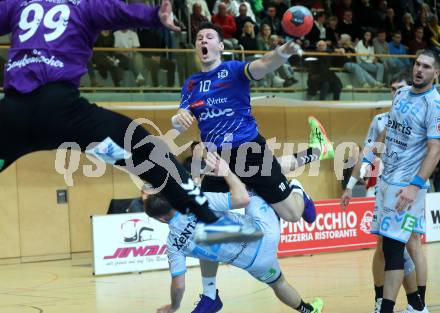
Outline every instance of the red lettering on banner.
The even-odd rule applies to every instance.
[[[376,243],[376,237],[370,234],[371,224],[374,208],[374,198],[358,198],[350,203],[350,209],[346,211],[342,211],[340,207],[339,200],[318,201],[315,203],[317,211],[317,216],[316,220],[313,224],[309,224],[302,220],[296,223],[281,221],[281,237],[278,249],[278,256],[284,256],[306,254],[314,254],[323,252],[351,250],[374,247]]]
[[[131,253],[133,257],[137,257],[150,256],[161,255],[165,254],[167,246],[165,244],[161,246],[157,245],[144,246],[140,247],[117,248],[113,255],[104,256],[104,259],[114,259],[118,258],[120,259],[129,257]]]

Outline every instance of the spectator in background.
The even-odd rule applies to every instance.
[[[350,73],[350,77],[352,82],[356,81],[364,88],[377,87],[381,87],[384,85],[375,79],[363,68],[356,62],[356,57],[352,56],[345,56],[336,59],[341,60],[341,64],[338,64],[339,67],[343,67],[346,71]],[[342,54],[349,53],[356,53],[353,42],[348,34],[342,34],[340,40],[338,44],[339,50],[335,49],[335,52],[342,52]]]
[[[428,5],[426,4],[422,4],[420,8],[420,9],[417,20],[415,24],[416,27],[423,27],[424,31],[424,41],[428,42],[430,39],[430,32],[428,22],[428,16],[430,13],[430,9]]]
[[[338,45],[339,38],[338,27],[338,19],[336,16],[332,16],[328,18],[326,30],[326,41],[329,45],[330,42],[330,46],[334,48]]]
[[[227,13],[227,5],[221,1],[218,6],[218,14],[212,15],[212,23],[218,25],[222,29],[224,37],[224,41],[225,49],[233,49],[237,45],[238,41],[234,36],[236,31],[236,27],[235,20],[233,16]]]
[[[119,52],[115,53],[115,57],[120,61],[119,65],[124,69],[132,72],[135,78],[136,82],[138,86],[143,86],[145,82],[144,76],[142,75],[141,71],[143,67],[142,57],[143,56],[136,52],[129,51],[127,52]],[[115,31],[114,33],[115,43],[115,48],[139,48],[140,46],[138,35],[134,31],[127,29]]]
[[[324,12],[318,12],[314,14],[314,21],[313,26],[311,30],[305,37],[305,39],[309,41],[309,48],[311,48],[315,49],[316,47],[316,43],[321,40],[327,41],[326,29],[324,25],[325,21],[325,16]],[[328,45],[331,45],[331,42],[327,42]]]
[[[194,3],[192,7],[192,13],[190,17],[191,27],[191,36],[193,44],[195,43],[197,33],[201,23],[209,21],[208,17],[204,16],[202,12],[202,6],[198,3]]]
[[[234,17],[238,15],[239,13],[239,5],[238,1],[234,0],[217,0],[214,6],[213,12],[214,14],[218,14],[219,12],[219,7],[220,3],[224,3],[226,7],[226,13]]]
[[[389,44],[389,53],[395,55],[404,55],[408,54],[407,49],[408,48],[401,43],[402,37],[401,32],[397,32],[392,35],[392,40]],[[410,62],[408,58],[390,58],[390,62],[393,64],[390,69],[391,70],[391,74],[393,75],[399,72],[408,72],[410,68]]]
[[[434,50],[438,53],[440,53],[440,27],[438,24],[438,17],[434,14],[430,14],[428,17],[428,27],[431,35],[429,43],[430,48]]]
[[[240,14],[240,7],[241,5],[245,5],[247,10],[246,9],[246,14],[254,23],[255,25],[256,21],[256,17],[253,11],[252,10],[251,4],[247,1],[243,0],[238,0],[239,7],[239,11],[237,15],[235,16],[239,16]]]
[[[235,38],[239,38],[242,34],[242,31],[244,26],[246,22],[249,22],[255,25],[255,21],[249,16],[247,14],[248,10],[248,6],[246,4],[242,3],[241,3],[239,7],[239,14],[236,18],[235,16],[236,31]],[[256,34],[258,31],[254,26],[254,30]]]
[[[368,54],[365,56],[357,56],[357,62],[360,66],[374,77],[375,77],[376,81],[383,84],[384,72],[384,65],[378,61],[374,54],[374,48],[372,42],[372,35],[370,31],[365,31],[362,39],[356,44],[355,49],[356,53],[363,54]]]
[[[333,12],[338,18],[341,22],[344,19],[345,11],[351,11],[353,12],[354,7],[352,1],[353,0],[338,0],[334,1],[331,2],[333,2],[332,6],[333,10],[332,9]]]
[[[359,26],[357,23],[353,23],[353,11],[349,10],[345,10],[344,13],[342,22],[339,23],[338,33],[341,34],[349,34],[352,39],[356,44],[359,39],[360,39],[361,35],[361,31]]]
[[[379,26],[379,23],[377,15],[372,7],[370,3],[370,0],[360,0],[357,4],[354,9],[354,13],[356,18],[356,22],[364,28],[369,28],[370,30],[374,29],[375,32]]]
[[[379,1],[378,7],[376,11],[376,12],[378,19],[379,26],[382,26],[384,23],[386,19],[388,4],[386,0],[383,0]]]
[[[402,18],[402,24],[400,28],[400,29],[402,36],[402,43],[407,46],[409,46],[409,44],[413,38],[414,34],[414,22],[412,17],[410,13],[405,13]]]
[[[114,52],[108,51],[94,51],[92,59],[93,63],[96,67],[96,69],[103,79],[107,79],[109,71],[113,82],[115,87],[120,87],[120,83],[122,78],[122,70],[120,66],[119,67],[120,60],[115,57]],[[95,47],[113,48],[115,45],[115,41],[114,36],[112,32],[108,30],[102,30],[95,43]]]
[[[260,25],[265,24],[269,25],[271,28],[271,33],[274,34],[278,35],[282,35],[281,22],[281,21],[277,16],[277,10],[276,6],[272,5],[269,5],[267,9],[267,16],[261,20],[261,21]]]
[[[385,29],[385,30],[387,34],[387,41],[390,41],[392,37],[392,33],[393,35],[398,29],[398,24],[395,17],[394,9],[389,7],[386,12],[386,17],[384,22],[381,28]]]
[[[255,19],[253,20],[257,21],[257,16],[259,20],[260,19],[262,14],[264,11],[263,0],[248,0],[249,4],[250,3],[252,11],[255,17]]]
[[[194,12],[194,5],[196,5],[197,4],[200,9],[200,13],[199,14],[203,16],[209,21],[211,21],[211,12],[208,7],[207,2],[202,0],[185,0],[186,5],[188,13],[190,14],[190,17]],[[192,28],[192,24],[191,22],[191,26]]]
[[[389,46],[387,41],[386,40],[386,31],[382,29],[380,29],[377,34],[375,38],[373,38],[373,42],[374,52],[375,54],[388,55],[389,53]],[[391,69],[393,68],[394,64],[391,58],[389,58],[384,56],[378,57],[380,56],[376,56],[377,61],[384,65],[384,82],[388,82],[390,81],[392,76],[391,73]]]
[[[283,15],[285,12],[289,7],[287,4],[288,2],[288,0],[264,0],[262,1],[269,5],[266,5],[267,9],[270,6],[274,6],[276,9],[276,17],[280,20],[281,20]]]
[[[423,27],[420,26],[415,29],[414,33],[414,37],[411,41],[408,46],[408,54],[416,55],[417,51],[422,50],[427,48],[427,43],[423,39],[424,35],[424,31]]]
[[[174,62],[169,58],[167,58],[166,53],[160,52],[148,52],[143,54],[145,59],[147,68],[151,74],[152,84],[153,87],[159,87],[159,70],[161,69],[166,70],[167,74],[167,86],[170,87],[174,86],[175,82],[175,76],[176,66]],[[160,29],[139,29],[138,34],[141,48],[167,48],[165,41],[163,37]]]
[[[255,37],[254,25],[253,23],[249,21],[245,23],[243,27],[241,36],[239,38],[239,44],[243,46],[244,50],[258,50],[258,46],[256,36]],[[246,57],[248,60],[252,60],[255,58],[251,55],[247,54]]]
[[[308,61],[309,72],[307,84],[308,86],[307,95],[310,97],[315,95],[319,90],[319,100],[326,100],[328,92],[333,93],[333,100],[339,100],[342,88],[342,84],[340,80],[333,71],[330,70],[331,62],[332,57],[324,56],[320,56],[312,60]],[[327,50],[327,43],[322,40],[317,43],[316,47],[316,51],[321,52],[332,52]]]
[[[267,51],[272,50],[271,43],[271,35],[272,35],[270,26],[266,24],[262,24],[261,27],[259,35],[257,37],[257,44],[258,50],[263,51]]]

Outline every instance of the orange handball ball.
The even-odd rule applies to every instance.
[[[312,14],[309,9],[303,6],[294,6],[285,11],[282,20],[282,26],[284,31],[289,35],[293,37],[301,37],[307,35],[311,30],[313,26],[314,19]]]

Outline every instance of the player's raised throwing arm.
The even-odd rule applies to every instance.
[[[249,68],[253,78],[257,80],[262,79],[266,75],[276,70],[282,65],[293,55],[297,55],[301,56],[303,52],[298,44],[294,43],[293,41],[289,41],[283,45],[278,47],[273,51],[267,53],[260,59],[254,61],[250,63]]]

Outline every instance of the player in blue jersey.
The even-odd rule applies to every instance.
[[[384,142],[386,149],[382,156],[384,166],[377,192],[375,214],[373,218],[374,227],[383,238],[383,249],[385,261],[385,274],[383,296],[380,313],[392,313],[400,286],[404,275],[404,249],[410,237],[422,231],[425,220],[425,197],[429,178],[439,162],[440,156],[440,96],[434,85],[434,81],[438,78],[440,71],[440,59],[437,53],[426,50],[418,53],[413,68],[413,85],[399,89],[394,97],[386,129],[379,136],[379,141]],[[364,157],[364,163],[371,163],[375,156],[372,152]],[[413,308],[412,312],[428,312],[427,308],[420,305]],[[417,258],[413,259],[417,268]]]
[[[300,186],[292,191],[286,178],[282,172],[280,165],[266,145],[265,139],[260,135],[255,118],[251,115],[250,96],[250,81],[262,79],[265,75],[277,69],[293,55],[302,53],[298,45],[291,41],[266,54],[260,59],[249,63],[236,61],[222,62],[221,57],[224,48],[221,28],[206,22],[201,25],[196,37],[196,52],[202,64],[202,72],[196,73],[187,80],[182,88],[182,95],[180,107],[177,115],[173,116],[172,123],[178,129],[185,131],[196,119],[201,133],[201,138],[208,149],[218,151],[223,157],[227,156],[231,170],[238,175],[242,181],[272,206],[280,217],[287,221],[298,221],[302,216],[308,222],[312,223],[317,216],[312,201]],[[325,157],[332,157],[333,150],[321,126],[316,120],[312,118],[311,122],[314,127],[314,134],[318,134],[319,140],[314,148],[318,148],[325,153]],[[202,183],[202,191],[222,192],[228,191],[223,178],[214,177],[206,177]]]
[[[186,257],[193,257],[214,262],[220,262],[230,264],[245,270],[255,278],[269,285],[281,301],[290,307],[302,313],[321,313],[323,305],[322,299],[316,298],[310,303],[305,303],[297,292],[286,280],[281,271],[277,258],[277,251],[280,238],[280,227],[278,218],[270,207],[261,197],[248,193],[243,183],[229,170],[225,177],[230,189],[230,193],[205,193],[211,207],[239,223],[246,221],[252,221],[264,232],[264,237],[257,241],[249,243],[232,243],[213,245],[209,246],[196,243],[195,238],[197,219],[192,215],[183,215],[179,213],[160,195],[149,196],[145,203],[145,210],[148,215],[168,224],[170,230],[167,242],[167,253],[172,280],[171,287],[171,303],[157,310],[158,313],[170,313],[178,311],[183,296],[185,287]],[[193,313],[211,313],[218,312],[223,306],[218,290],[213,285],[213,301],[204,295]],[[213,169],[217,161],[224,162],[210,154],[206,161]],[[245,207],[246,215],[230,212],[229,209]],[[227,167],[226,162],[223,167]]]
[[[426,287],[426,258],[422,250],[420,234],[415,233],[410,238],[407,244],[408,248],[404,252],[404,270],[405,276],[403,285],[407,296],[408,305],[404,313],[411,313],[414,307],[425,306],[424,298]],[[382,244],[382,237],[378,233],[377,224],[374,224],[370,232],[377,235],[377,243],[373,259],[372,270],[374,280],[375,298],[375,308],[374,313],[379,313],[383,297],[384,273],[384,258]],[[389,112],[385,112],[376,115],[373,119],[364,142],[364,146],[368,149],[372,149],[376,143],[378,135],[384,131],[389,119]],[[352,198],[352,189],[360,177],[361,180],[366,173],[361,173],[362,162],[360,161],[355,166],[346,189],[341,197],[341,206],[345,210]],[[391,93],[393,98],[398,89],[407,86],[411,79],[405,72],[394,76],[391,81]],[[373,174],[378,175],[380,166],[377,166],[378,162],[375,162],[375,169]],[[425,233],[425,224],[421,224],[421,230]],[[379,188],[379,179],[376,184],[375,189]],[[416,260],[417,266],[414,263],[411,256]]]
[[[11,46],[5,67],[4,98],[0,100],[0,171],[4,170],[19,158],[32,152],[56,149],[66,143],[75,143],[73,148],[90,153],[114,165],[123,166],[127,170],[156,187],[162,187],[162,192],[181,213],[193,212],[201,220],[217,226],[216,233],[217,237],[227,236],[229,240],[256,239],[262,234],[251,225],[238,224],[223,217],[218,217],[209,209],[207,200],[163,142],[152,136],[143,128],[124,116],[89,103],[85,98],[81,97],[78,89],[81,76],[85,74],[95,41],[102,30],[138,27],[167,27],[174,30],[171,1],[164,0],[161,6],[150,6],[142,4],[128,5],[118,0],[67,0],[63,1],[45,0],[32,1],[22,0],[0,0],[0,35],[11,33]],[[132,131],[131,142],[125,142],[128,132]]]

